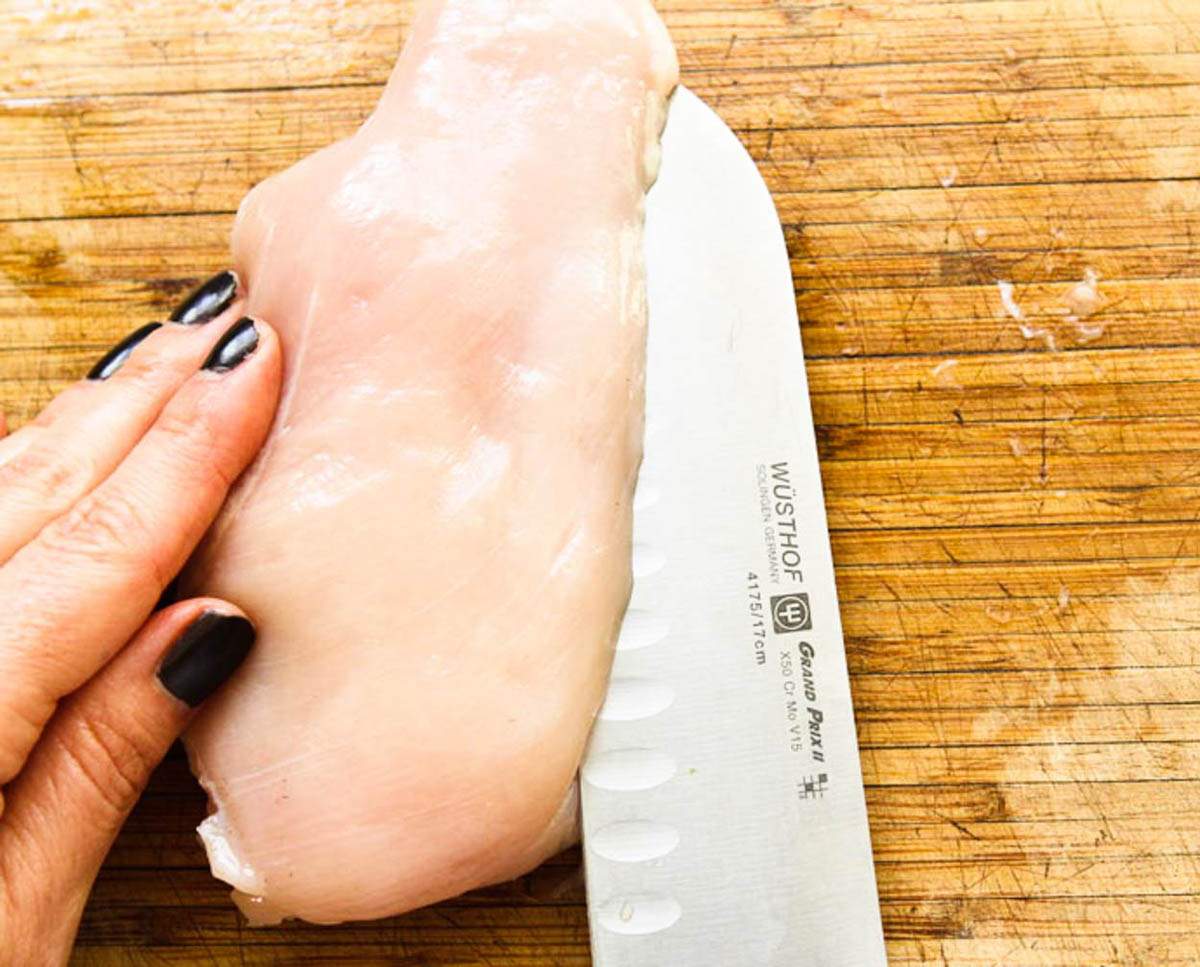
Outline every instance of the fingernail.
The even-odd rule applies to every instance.
[[[161,327],[161,323],[154,322],[143,326],[131,333],[119,342],[102,357],[89,372],[86,379],[96,381],[102,381],[108,379],[122,367],[138,344],[154,331]]]
[[[163,660],[158,671],[158,679],[172,695],[194,708],[214,693],[242,663],[255,641],[256,633],[252,624],[244,617],[207,610],[195,619],[184,631]]]
[[[202,369],[219,373],[223,373],[233,369],[254,353],[259,341],[259,336],[253,320],[249,317],[243,317],[234,324],[221,338],[214,347],[202,365]]]
[[[224,270],[208,280],[192,292],[170,315],[169,321],[184,325],[193,325],[207,323],[226,309],[236,298],[238,287],[238,278],[232,270]]]

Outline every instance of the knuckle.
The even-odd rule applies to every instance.
[[[225,452],[224,437],[213,416],[200,404],[183,411],[169,407],[160,417],[156,429],[161,434],[172,454],[172,459],[179,465],[183,478],[195,486],[216,486],[227,489],[233,484],[233,477],[225,465]]]
[[[24,499],[40,508],[53,510],[69,504],[90,487],[97,469],[86,453],[66,448],[51,447],[43,440],[37,439],[12,458],[0,465],[0,492],[24,495]]]
[[[158,550],[158,543],[135,496],[120,489],[113,489],[102,493],[93,493],[85,497],[68,512],[45,528],[40,536],[43,543],[55,557],[85,559],[97,569],[112,565],[122,570],[134,565],[134,571],[150,571],[149,578],[164,583],[173,576]]]
[[[185,452],[208,449],[214,442],[215,428],[203,409],[196,400],[191,400],[187,406],[169,405],[160,416],[156,428],[169,445]]]
[[[58,746],[75,777],[111,820],[119,823],[137,800],[159,758],[157,751],[147,734],[132,723],[126,729],[118,729],[101,720],[79,717],[64,734],[56,737]]]

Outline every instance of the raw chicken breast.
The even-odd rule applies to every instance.
[[[631,498],[641,451],[645,311],[641,243],[643,195],[657,168],[658,137],[677,70],[672,44],[648,0],[444,0],[424,4],[377,110],[358,132],[258,186],[241,206],[234,233],[234,261],[254,312],[280,328],[288,367],[281,411],[270,439],[185,576],[185,590],[223,595],[245,607],[260,626],[260,642],[246,666],[186,737],[191,761],[216,810],[200,827],[215,874],[231,883],[244,910],[260,923],[291,915],[322,922],[390,915],[524,872],[577,835],[573,779],[604,688],[630,582]]]

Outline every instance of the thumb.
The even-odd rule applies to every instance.
[[[0,870],[20,934],[17,950],[68,952],[92,883],[116,835],[153,771],[191,717],[191,712],[235,671],[254,643],[254,628],[239,609],[216,599],[190,599],[155,614],[129,644],[89,682],[61,703],[17,778],[5,788],[6,809],[0,821]]]

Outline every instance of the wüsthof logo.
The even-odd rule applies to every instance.
[[[792,593],[770,597],[770,603],[775,633],[786,633],[811,629],[812,626],[808,595],[804,593]]]

